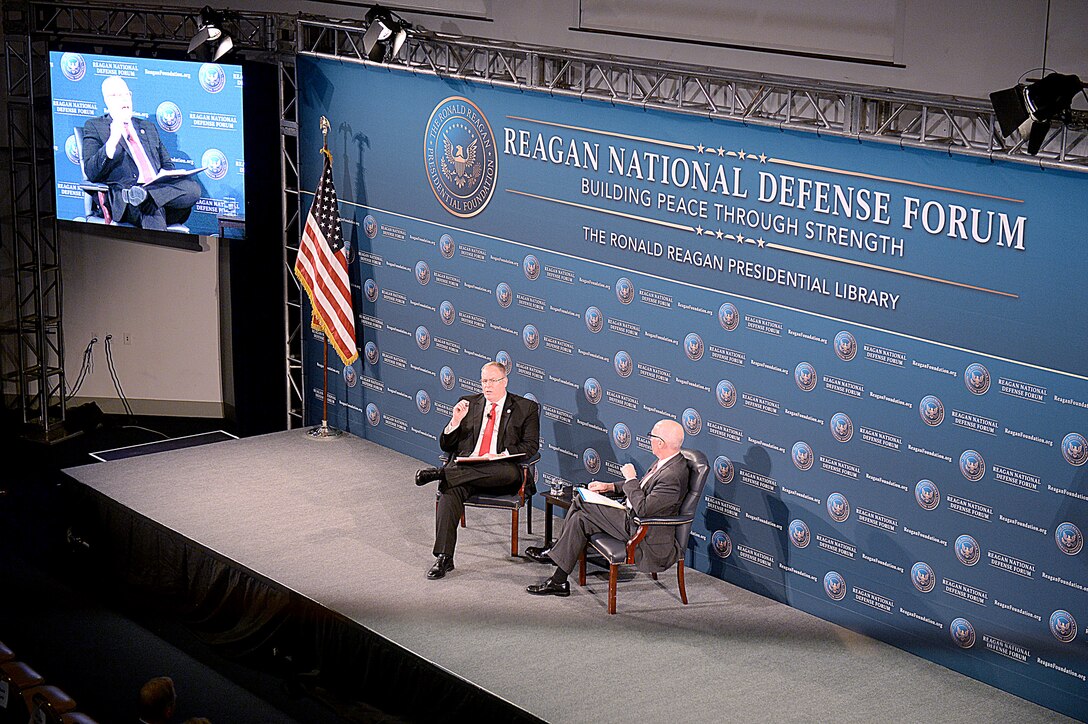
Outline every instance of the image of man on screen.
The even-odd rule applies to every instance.
[[[535,456],[539,447],[539,405],[532,400],[507,392],[507,369],[499,362],[488,362],[481,369],[481,393],[462,397],[453,408],[450,420],[439,438],[440,448],[449,455],[449,462],[442,468],[424,468],[417,472],[415,481],[418,486],[437,480],[440,495],[436,511],[436,537],[433,552],[437,559],[427,574],[428,579],[438,579],[454,568],[453,559],[458,524],[464,511],[464,500],[482,490],[496,494],[516,493],[523,481],[519,462]],[[464,457],[475,458],[474,462],[457,462]]]
[[[201,186],[193,176],[160,176],[160,172],[174,170],[174,165],[160,137],[155,123],[133,115],[133,96],[124,79],[119,76],[110,76],[102,82],[102,91],[107,111],[105,115],[89,119],[83,127],[82,157],[87,180],[96,183],[105,183],[110,187],[108,211],[114,222],[131,224],[146,229],[166,230],[170,225],[185,223],[201,194]]]

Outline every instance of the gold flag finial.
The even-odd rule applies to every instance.
[[[327,117],[321,116],[319,122],[323,138],[323,145],[321,153],[325,155],[331,163],[332,159],[331,154],[328,149],[327,142],[327,136],[330,129],[331,125]]]

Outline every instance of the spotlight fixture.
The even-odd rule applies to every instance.
[[[395,15],[387,9],[379,5],[375,5],[365,16],[367,27],[363,39],[364,52],[369,60],[379,62],[385,60],[387,53],[392,57],[398,54],[406,39],[411,25]]]
[[[1028,138],[1027,153],[1034,156],[1038,153],[1055,118],[1066,124],[1071,120],[1071,104],[1075,95],[1086,87],[1077,75],[1069,75],[1052,72],[1039,79],[1026,84],[1021,83],[1012,88],[991,93],[990,97],[1003,137],[1008,137],[1019,129],[1022,135]]]
[[[218,61],[233,50],[233,39],[223,26],[224,15],[207,6],[200,11],[200,25],[197,32],[193,37],[188,47],[187,53],[193,58],[207,62]]]

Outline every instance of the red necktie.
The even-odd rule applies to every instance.
[[[480,442],[478,451],[476,453],[477,456],[481,456],[490,452],[492,435],[494,430],[496,415],[496,403],[492,402],[487,421]]]
[[[134,126],[135,125],[127,125],[128,131],[127,141],[129,149],[133,156],[139,170],[139,183],[146,183],[152,180],[155,176],[155,172],[147,155],[139,139]]]

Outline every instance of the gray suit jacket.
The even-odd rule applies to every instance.
[[[623,482],[622,489],[631,507],[630,515],[641,517],[668,516],[675,515],[688,489],[689,471],[686,459],[678,453],[651,477],[644,491],[638,478]],[[665,569],[676,561],[681,552],[676,540],[675,529],[671,526],[651,526],[645,538],[636,550],[636,566],[643,572],[657,572]],[[631,522],[630,527],[633,533],[635,526]]]

